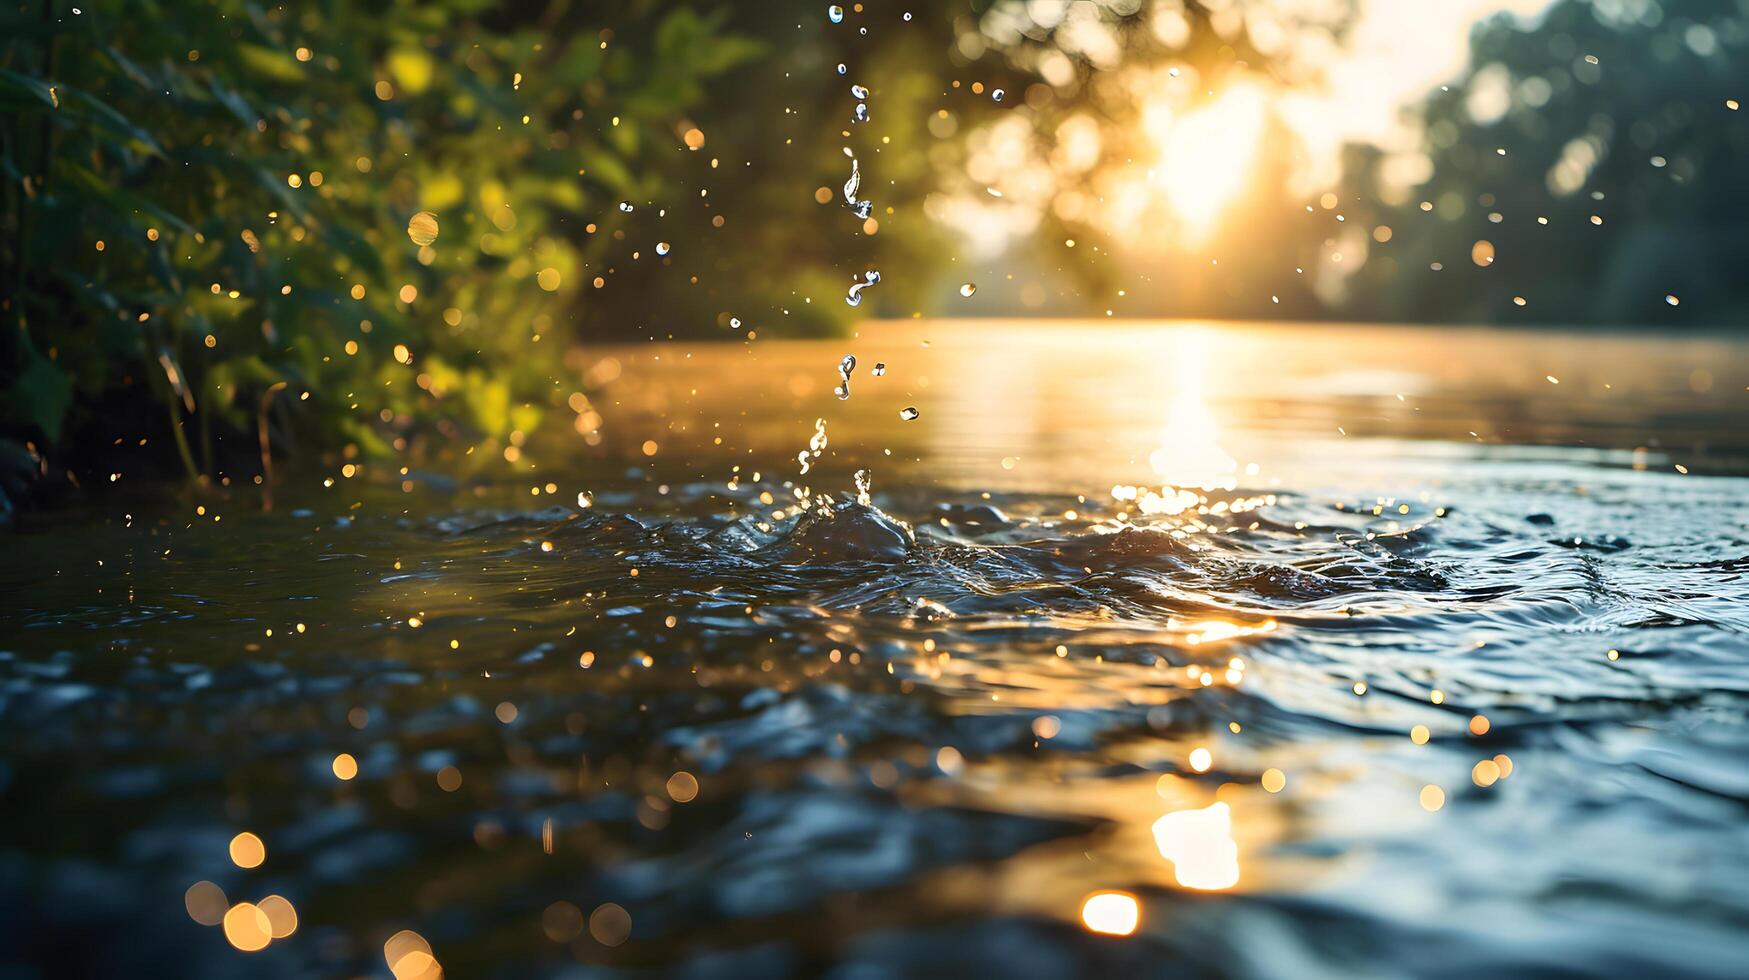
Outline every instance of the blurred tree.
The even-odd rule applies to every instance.
[[[109,0],[78,11],[63,0],[12,0],[0,15],[0,276],[6,332],[0,339],[0,429],[97,475],[178,462],[188,473],[255,479],[268,453],[297,441],[350,458],[392,452],[466,468],[521,458],[522,441],[545,413],[563,407],[586,440],[601,421],[590,400],[587,346],[595,341],[820,333],[869,315],[908,316],[980,273],[1033,271],[1087,309],[1214,315],[1318,314],[1312,283],[1348,284],[1348,297],[1384,296],[1379,262],[1352,280],[1316,265],[1353,244],[1354,226],[1328,238],[1330,207],[1310,222],[1286,186],[1298,147],[1256,92],[1313,84],[1354,18],[1354,0],[1104,0],[1059,4],[982,0],[950,5],[848,4],[840,24],[818,2],[397,0],[379,5]],[[1255,116],[1254,149],[1243,161],[1212,154],[1179,122],[1223,120]],[[1219,211],[1199,198],[1243,167],[1257,189]],[[1007,270],[977,266],[976,239],[989,234],[1013,242]],[[872,267],[885,275],[860,308],[845,305],[845,287]],[[866,219],[843,202],[849,153],[857,159]],[[431,211],[437,237],[409,240],[409,220]],[[1020,311],[1052,309],[1014,283]],[[987,281],[979,311],[1008,308]]]
[[[1280,92],[1313,88],[1354,22],[1356,4],[1350,0],[1304,3],[1275,0],[1114,0],[1084,4],[1033,4],[1003,0],[966,19],[953,51],[975,70],[985,96],[971,104],[998,109],[964,118],[965,140],[942,150],[961,178],[933,200],[932,216],[964,226],[1009,229],[1016,244],[994,264],[999,272],[1023,255],[1034,268],[1056,263],[1069,274],[1066,295],[1051,296],[1042,274],[1006,304],[993,294],[984,307],[1080,314],[1109,308],[1127,314],[1259,316],[1311,312],[1311,296],[1293,271],[1309,246],[1289,177],[1301,162],[1297,142],[1272,105]]]
[[[1749,91],[1749,9],[1734,0],[1558,0],[1544,15],[1528,22],[1503,14],[1479,24],[1472,34],[1470,66],[1461,80],[1432,94],[1420,111],[1426,180],[1393,187],[1386,160],[1374,150],[1351,148],[1341,199],[1352,220],[1392,228],[1392,236],[1341,290],[1336,309],[1348,315],[1391,320],[1623,325],[1690,323],[1741,326],[1749,316],[1749,292],[1739,271],[1749,257],[1749,189],[1739,177],[1749,144],[1749,123],[1736,101]]]
[[[476,447],[514,458],[521,436],[577,382],[561,379],[571,311],[588,306],[593,283],[624,259],[619,217],[662,190],[654,160],[688,151],[683,115],[712,79],[759,54],[757,42],[723,30],[723,15],[647,1],[597,7],[594,23],[563,0],[499,10],[473,0],[272,6],[237,0],[197,4],[128,0],[75,6],[16,1],[0,15],[0,174],[5,178],[0,264],[6,332],[0,338],[0,425],[45,449],[129,448],[133,474],[167,457],[215,479],[240,455],[214,450],[226,437],[284,441],[295,430],[348,455],[421,447],[463,459]],[[433,211],[438,237],[423,246],[409,239],[409,219]]]

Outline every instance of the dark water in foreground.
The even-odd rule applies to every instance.
[[[1705,339],[1629,340],[1411,330],[873,325],[854,341],[617,349],[584,358],[600,435],[546,434],[528,447],[545,465],[518,482],[478,486],[380,464],[324,490],[321,473],[298,477],[268,515],[251,494],[162,506],[118,496],[6,539],[0,586],[0,975],[391,976],[728,976],[1231,975],[1235,976],[1742,975],[1749,944],[1749,346]],[[819,416],[831,441],[803,477],[795,461]],[[849,403],[830,394],[844,352],[863,360]],[[833,496],[793,515],[796,483]],[[856,503],[852,471],[873,471],[872,504]]]

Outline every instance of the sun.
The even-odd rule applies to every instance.
[[[1248,182],[1266,121],[1266,107],[1262,93],[1250,85],[1231,88],[1207,106],[1180,116],[1163,106],[1153,106],[1144,111],[1144,121],[1157,148],[1157,162],[1149,173],[1186,235],[1194,241],[1206,238],[1225,209],[1233,203]]]

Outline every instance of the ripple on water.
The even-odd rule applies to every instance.
[[[208,879],[237,901],[283,891],[311,942],[273,943],[308,973],[379,970],[381,938],[415,921],[447,969],[582,955],[633,965],[808,972],[824,962],[873,973],[1006,963],[1020,976],[1189,965],[1227,973],[1319,972],[1393,963],[1407,971],[1726,973],[1740,951],[1749,862],[1740,846],[1749,674],[1749,493],[1721,479],[1672,508],[1662,476],[1586,469],[1587,493],[1558,495],[1545,475],[1476,465],[1431,490],[1429,498],[1301,492],[1211,492],[1169,514],[1051,494],[891,493],[872,503],[821,497],[774,518],[770,487],[603,488],[591,509],[475,510],[409,517],[253,516],[177,529],[106,527],[86,541],[19,539],[34,584],[1,610],[0,715],[10,750],[0,766],[6,840],[126,839],[154,860],[123,863],[90,850],[12,847],[0,854],[0,897],[48,886],[1,934],[12,949],[47,950],[101,927],[149,964],[193,955],[221,973],[236,963],[160,899]],[[1228,807],[1239,878],[1224,901],[1194,895],[1149,828],[1218,801]],[[541,909],[562,900],[587,913],[611,901],[631,916],[624,946],[529,946]],[[1083,896],[1114,886],[1141,895],[1140,931],[1122,944],[1091,940],[1075,921]],[[266,842],[272,885],[226,864],[222,842],[246,827]],[[1431,814],[1416,799],[1431,784],[1446,802]],[[357,759],[354,779],[335,778],[338,753]],[[235,525],[255,543],[246,554],[226,546]]]

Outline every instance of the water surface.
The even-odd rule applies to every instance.
[[[253,491],[178,500],[123,490],[15,534],[0,565],[0,957],[33,975],[344,976],[427,973],[426,949],[450,976],[1063,976],[1078,973],[1259,976],[1738,975],[1749,952],[1749,727],[1749,345],[1733,340],[1351,326],[869,323],[851,340],[588,348],[571,362],[599,426],[561,421],[523,447],[539,466],[488,482],[386,462],[289,477],[268,514]],[[232,904],[280,895],[296,910],[296,930],[254,953],[232,947],[205,881]],[[1095,935],[1083,900],[1102,890],[1136,901],[1133,935]],[[229,846],[244,831],[266,846],[259,867],[238,867]],[[848,402],[832,396],[843,354],[858,355]],[[797,471],[821,418],[827,442]]]

